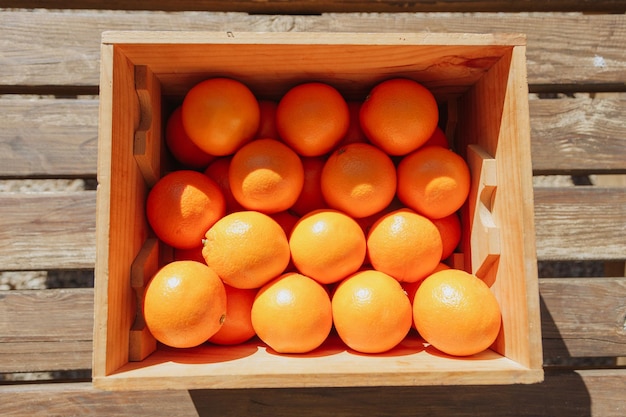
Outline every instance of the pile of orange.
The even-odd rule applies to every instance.
[[[278,353],[307,353],[321,346],[333,331],[350,349],[363,353],[382,353],[395,347],[412,331],[417,331],[426,342],[449,355],[472,355],[486,349],[494,342],[500,330],[500,309],[489,287],[477,277],[445,265],[462,240],[459,212],[469,195],[470,171],[464,159],[452,150],[439,126],[438,104],[429,90],[414,80],[394,78],[375,85],[362,102],[346,101],[338,90],[326,83],[305,82],[290,89],[277,101],[260,100],[246,85],[231,78],[212,78],[193,86],[167,122],[166,143],[179,167],[160,179],[149,193],[146,204],[147,219],[157,237],[175,249],[175,259],[159,271],[145,289],[144,314],[149,329],[158,341],[173,347],[192,347],[206,342],[223,345],[238,344],[256,337]]]

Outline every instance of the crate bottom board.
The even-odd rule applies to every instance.
[[[436,385],[469,385],[535,383],[543,380],[543,371],[525,367],[491,350],[469,357],[454,357],[443,354],[430,346],[417,336],[409,336],[394,349],[381,354],[365,355],[348,349],[334,334],[321,347],[307,354],[278,354],[256,338],[243,344],[234,346],[219,346],[208,344],[189,349],[175,349],[161,346],[143,361],[128,363],[109,376],[95,377],[93,382],[95,387],[110,390],[177,389],[195,389],[317,387]]]

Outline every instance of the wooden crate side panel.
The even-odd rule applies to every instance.
[[[498,182],[503,183],[508,189],[500,190],[496,187],[492,205],[497,224],[501,227],[502,250],[504,254],[516,254],[510,270],[505,269],[505,273],[515,274],[515,271],[523,271],[517,279],[496,281],[493,286],[496,294],[500,294],[501,303],[508,306],[503,314],[504,322],[508,322],[504,314],[515,315],[524,310],[527,317],[520,323],[510,320],[513,325],[510,329],[505,329],[505,339],[515,333],[515,340],[528,340],[529,348],[524,347],[523,343],[506,344],[505,355],[525,364],[532,368],[540,368],[542,363],[541,335],[537,262],[535,239],[526,237],[535,235],[529,113],[528,104],[528,90],[526,66],[526,48],[518,46],[513,48],[509,73],[507,80],[507,89],[502,120],[502,127],[499,133],[498,148],[495,154],[500,173]],[[510,192],[512,197],[498,201],[498,191]],[[517,170],[511,170],[513,160],[517,163]],[[509,226],[516,221],[515,229]]]
[[[476,143],[488,154],[495,157],[497,170],[497,184],[489,205],[496,227],[500,229],[500,239],[501,255],[484,279],[490,284],[500,302],[503,318],[503,328],[495,345],[496,350],[526,366],[537,368],[541,366],[541,347],[535,246],[533,239],[525,239],[525,233],[533,232],[532,177],[530,154],[528,106],[523,47],[514,47],[510,54],[501,59],[459,102],[458,110],[457,145],[463,155],[468,144]],[[466,233],[463,238],[463,252],[470,255],[470,236]],[[479,225],[472,224],[466,209],[462,217],[471,230]]]
[[[99,180],[102,193],[99,197],[99,217],[104,222],[98,234],[97,251],[99,255],[96,270],[96,289],[94,355],[94,376],[110,374],[128,361],[129,331],[135,316],[135,298],[130,283],[131,264],[149,233],[144,214],[145,200],[147,189],[143,176],[133,155],[134,135],[140,123],[139,101],[135,89],[134,67],[119,50],[103,45],[103,59],[111,59],[110,68],[111,80],[104,79],[103,88],[109,88],[111,92],[104,92],[102,112],[111,111],[111,117],[103,116],[102,121],[106,126],[101,132],[102,152],[102,162],[99,166]]]
[[[462,93],[479,79],[486,70],[511,47],[499,44],[508,41],[522,42],[523,38],[512,36],[477,36],[413,34],[342,35],[318,33],[315,37],[301,33],[278,34],[274,33],[258,34],[238,32],[227,34],[212,32],[171,33],[113,32],[104,34],[105,41],[125,41],[120,47],[135,64],[148,66],[161,80],[163,95],[181,97],[195,84],[207,78],[218,76],[228,76],[244,82],[259,97],[278,100],[293,86],[302,82],[323,80],[337,88],[349,99],[363,100],[374,84],[391,77],[415,77],[439,97]],[[263,49],[262,55],[257,55],[260,44]],[[301,51],[306,44],[306,55]],[[252,61],[250,56],[260,56]],[[172,62],[176,62],[176,68],[172,68]]]

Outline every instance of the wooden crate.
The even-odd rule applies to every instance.
[[[96,387],[114,390],[178,388],[183,389],[220,388],[535,383],[543,379],[538,290],[534,233],[532,181],[524,35],[498,34],[367,33],[105,32],[102,36],[97,208],[97,234],[93,382]],[[363,99],[372,86],[387,78],[398,76],[413,78],[431,89],[441,106],[446,131],[471,167],[473,180],[469,202],[463,210],[464,234],[462,252],[455,257],[457,264],[487,280],[502,306],[503,330],[491,349],[469,358],[453,358],[437,352],[417,337],[409,337],[391,352],[375,355],[354,354],[332,337],[319,349],[307,355],[276,355],[256,340],[236,347],[204,346],[180,351],[158,345],[144,326],[138,306],[145,283],[167,258],[168,250],[154,239],[143,212],[148,189],[166,171],[167,160],[162,137],[164,111],[180,101],[190,86],[211,76],[229,76],[246,83],[259,98],[277,99],[299,82],[315,80],[330,83],[350,99]]]

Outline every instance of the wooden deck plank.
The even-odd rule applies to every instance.
[[[93,268],[95,261],[95,235],[96,191],[69,192],[42,192],[38,193],[20,192],[9,192],[0,194],[0,259],[3,270],[25,270],[76,269]]]
[[[615,95],[611,98],[577,98],[530,100],[529,105],[531,124],[531,139],[533,169],[535,173],[544,174],[626,172],[626,140],[624,140],[624,126],[623,122],[626,118],[626,96]]]
[[[552,361],[565,356],[577,357],[584,356],[626,356],[626,303],[626,278],[561,278],[547,279],[540,279],[542,331],[544,357]]]
[[[227,2],[216,0],[181,0],[174,2],[163,0],[138,0],[131,2],[113,0],[106,3],[96,0],[9,0],[3,2],[5,7],[26,8],[77,9],[99,9],[175,11],[183,10],[214,11],[227,11],[272,14],[306,14],[330,12],[445,12],[449,11],[468,12],[490,11],[494,12],[549,11],[575,11],[592,12],[623,13],[626,9],[624,2],[613,0],[581,1],[577,0],[552,0],[548,2],[527,1],[513,2],[509,0],[485,0],[479,1],[445,0],[436,1],[424,0],[401,2],[390,0],[367,1],[361,0],[266,0],[261,2],[253,0],[231,0]]]
[[[626,77],[626,50],[623,45],[626,34],[626,14],[592,14],[588,15],[543,13],[523,15],[513,13],[489,14],[438,13],[364,14],[327,14],[319,16],[249,15],[242,13],[211,13],[191,12],[169,13],[105,11],[35,11],[9,10],[0,14],[0,48],[4,53],[0,58],[0,91],[14,92],[21,90],[18,86],[57,90],[61,86],[98,86],[100,34],[105,30],[184,30],[243,31],[343,31],[364,32],[368,31],[493,32],[519,32],[528,34],[528,83],[557,91],[564,88],[589,89],[623,88]]]
[[[0,373],[23,372],[56,371],[91,368],[93,329],[93,288],[83,289],[58,289],[14,291],[0,291]]]
[[[81,191],[83,192],[43,193],[14,192],[2,194],[0,200],[0,264],[4,270],[92,269],[95,262],[95,191]],[[538,260],[622,260],[626,251],[624,232],[626,228],[626,189],[613,187],[536,187],[534,191],[537,253]]]
[[[544,383],[529,385],[486,386],[456,386],[340,388],[221,390],[185,391],[181,390],[109,392],[93,389],[90,383],[33,384],[17,386],[5,386],[0,389],[0,414],[9,417],[25,416],[32,417],[56,415],[105,416],[146,416],[163,415],[190,416],[241,416],[246,415],[279,417],[296,415],[307,417],[331,415],[341,417],[368,415],[401,417],[419,414],[438,416],[535,416],[568,417],[573,416],[622,417],[626,402],[623,392],[626,387],[626,369],[616,370],[584,370],[560,372],[547,372]]]
[[[91,367],[91,348],[93,317],[93,288],[79,289],[7,291],[0,294],[0,372],[25,372],[87,369]],[[626,308],[622,301],[626,298],[626,278],[593,278],[571,279],[540,279],[543,349],[545,362],[552,364],[571,357],[626,356],[626,331],[624,327]]]
[[[0,177],[64,177],[96,178],[97,145],[98,97],[75,99],[0,96],[0,152]],[[623,122],[626,118],[626,95],[614,94],[600,99],[580,98],[529,100],[533,170],[538,174],[552,174],[626,172],[626,143],[623,139]]]
[[[5,96],[0,99],[0,125],[3,129],[0,133],[0,168],[3,176],[30,177],[96,177],[97,149],[98,99],[63,99],[31,97],[17,97]]]
[[[54,341],[49,340],[40,342],[27,342],[23,341],[9,342],[0,342],[0,373],[24,373],[69,371],[85,369],[91,369],[93,345],[92,340],[77,341],[73,340],[60,340]],[[48,319],[39,316],[39,320]],[[36,304],[33,308],[40,308]],[[86,331],[80,333],[86,335]]]
[[[623,260],[626,252],[626,188],[579,187],[535,187],[534,192],[537,254],[539,260]]]

